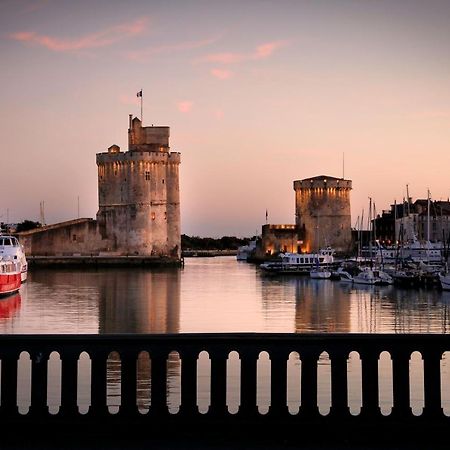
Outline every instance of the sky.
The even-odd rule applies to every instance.
[[[370,197],[378,213],[407,196],[426,199],[429,188],[432,200],[447,199],[450,193],[450,0],[226,0],[132,0],[126,1],[0,0],[0,127],[1,181],[0,221],[40,220],[40,206],[43,201],[46,224],[82,217],[95,217],[98,207],[96,154],[115,144],[126,150],[129,113],[140,117],[140,100],[135,93],[143,89],[143,126],[169,126],[171,151],[180,152],[181,230],[184,234],[208,237],[231,235],[245,237],[260,233],[268,212],[268,223],[295,223],[295,195],[292,181],[319,175],[344,177],[353,181],[351,196],[352,226],[368,214]]]

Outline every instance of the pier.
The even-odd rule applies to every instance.
[[[391,334],[292,334],[229,333],[221,334],[121,335],[0,335],[1,381],[1,397],[0,414],[3,442],[40,445],[47,448],[60,439],[87,439],[88,448],[96,448],[93,442],[126,442],[128,448],[155,444],[154,448],[177,448],[176,442],[186,448],[209,438],[211,442],[229,441],[253,443],[244,449],[261,442],[267,448],[305,448],[337,448],[344,445],[353,445],[365,448],[385,448],[423,442],[435,446],[450,426],[450,417],[444,414],[442,406],[442,392],[448,389],[450,380],[442,379],[441,366],[443,354],[450,349],[450,336],[426,334],[397,335]],[[393,406],[389,415],[382,414],[379,403],[379,388],[378,361],[381,353],[387,351],[392,359]],[[423,358],[424,409],[420,415],[413,414],[410,401],[410,356],[418,350]],[[357,352],[361,360],[362,405],[359,414],[352,414],[349,409],[347,360],[351,352]],[[323,351],[328,354],[331,362],[331,408],[328,414],[321,414],[318,407],[318,360]],[[301,401],[299,409],[294,413],[288,409],[287,362],[292,351],[298,353],[301,363]],[[179,410],[174,413],[169,411],[166,394],[168,381],[168,357],[173,351],[179,355],[181,366],[180,384],[181,396]],[[240,360],[240,400],[238,412],[229,411],[226,398],[227,386],[227,361],[231,352],[237,352]],[[258,357],[266,351],[270,360],[270,407],[266,413],[259,412],[257,400],[258,378]],[[146,412],[139,411],[137,401],[137,361],[142,352],[149,356],[150,406]],[[210,362],[209,382],[210,398],[208,410],[202,413],[197,406],[198,372],[198,357],[203,352],[207,352]],[[90,358],[90,405],[88,411],[81,411],[77,402],[79,358],[85,351]],[[107,361],[113,351],[119,355],[120,407],[112,412],[107,403],[108,378]],[[23,352],[30,357],[30,404],[27,412],[19,411],[18,384],[18,361]],[[60,408],[50,413],[48,406],[49,359],[54,352],[60,357]]]

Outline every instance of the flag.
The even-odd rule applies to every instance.
[[[142,89],[138,92],[137,93],[137,97],[142,97]]]

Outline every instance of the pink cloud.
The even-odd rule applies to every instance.
[[[226,52],[207,55],[201,60],[204,61],[216,63],[225,65],[234,64],[246,61],[264,59],[269,57],[278,49],[286,45],[287,45],[287,41],[275,41],[262,44],[256,47],[254,51],[246,54],[233,52]]]
[[[224,80],[230,78],[233,74],[234,73],[229,70],[225,69],[214,68],[210,70],[210,73],[215,77],[221,80]]]
[[[177,103],[177,107],[180,112],[184,113],[188,113],[192,110],[193,104],[193,102],[191,101],[181,101]]]
[[[105,30],[83,36],[76,39],[64,39],[38,34],[34,32],[18,32],[10,35],[10,38],[22,42],[26,42],[43,46],[53,51],[59,52],[74,51],[107,46],[113,44],[126,38],[141,34],[147,27],[148,18],[142,18],[131,23],[121,24]]]
[[[214,112],[214,116],[215,118],[220,120],[221,119],[224,117],[224,113],[223,110],[219,109],[216,109]]]
[[[136,105],[140,104],[140,102],[136,95],[132,96],[124,94],[119,95],[119,99],[120,103],[127,105]]]
[[[274,51],[283,46],[286,45],[286,41],[274,41],[276,42],[271,42],[263,44],[258,46],[252,56],[253,59],[263,59],[268,57],[272,55]]]
[[[209,45],[217,40],[217,38],[211,38],[197,41],[191,41],[181,42],[170,45],[166,45],[140,50],[129,52],[127,55],[128,59],[138,61],[145,61],[153,56],[160,54],[167,54],[189,50],[203,47]]]

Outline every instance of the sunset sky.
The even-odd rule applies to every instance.
[[[139,90],[143,90],[144,126],[159,125],[171,127],[171,150],[181,152],[180,180],[182,234],[217,237],[224,235],[249,236],[261,231],[267,209],[269,223],[295,223],[293,180],[320,175],[343,177],[353,180],[352,202],[352,227],[372,198],[378,212],[406,196],[406,184],[413,199],[426,197],[429,188],[433,199],[447,199],[450,194],[450,0],[238,0],[217,1],[133,0],[126,1],[0,0],[0,131],[2,163],[0,221],[40,220],[39,204],[44,201],[47,224],[77,218],[79,209],[81,217],[95,217],[98,206],[96,154],[115,144],[127,149],[128,114],[140,115]]]

